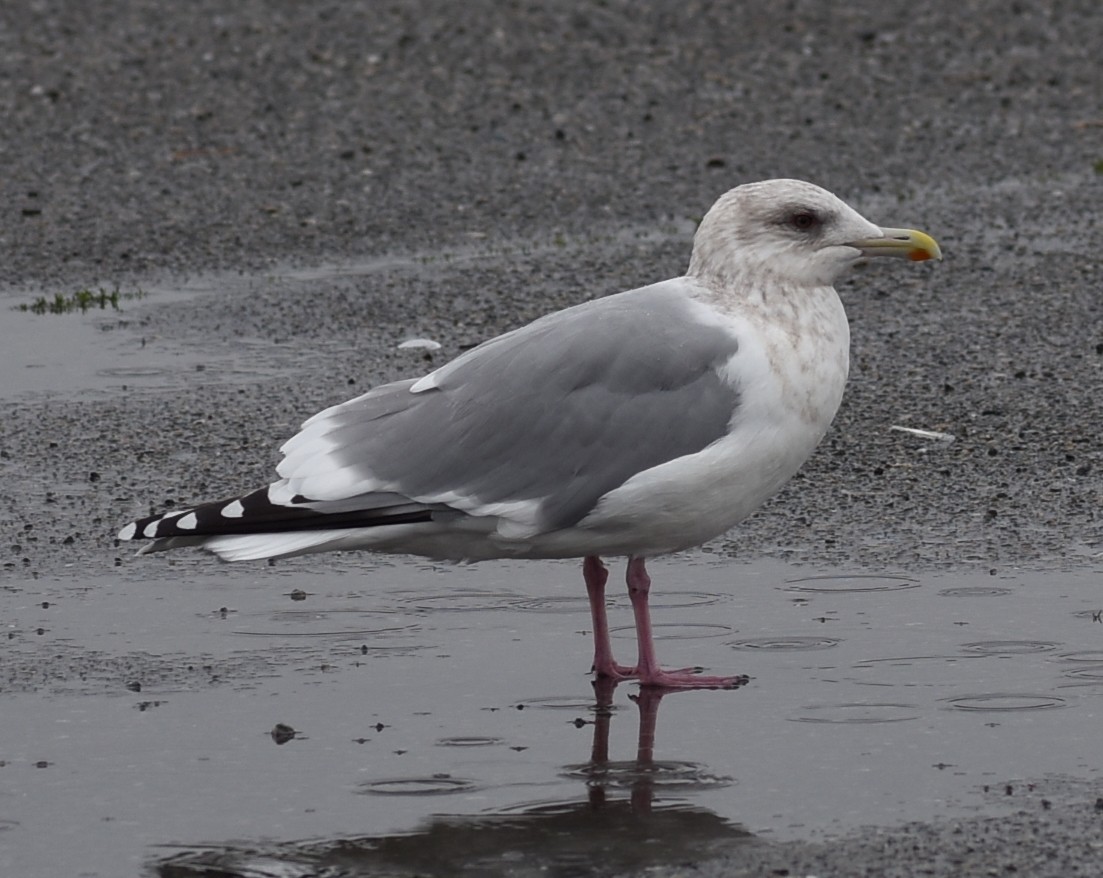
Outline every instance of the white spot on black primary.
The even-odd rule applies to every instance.
[[[129,524],[120,531],[119,538],[125,540],[139,534],[143,537],[164,539],[180,536],[194,537],[322,530],[346,527],[369,527],[432,521],[434,513],[442,511],[442,507],[431,507],[414,502],[400,495],[380,494],[357,503],[331,504],[328,511],[270,503],[267,487],[238,498],[225,499],[163,516],[154,516]],[[225,509],[241,510],[237,517],[226,517]]]
[[[244,507],[239,498],[223,506],[221,513],[223,517],[230,518],[241,518],[244,514]]]

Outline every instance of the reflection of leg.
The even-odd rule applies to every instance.
[[[609,716],[613,711],[613,699],[618,681],[605,677],[597,677],[591,683],[595,693],[595,716]]]
[[[590,760],[588,770],[590,779],[587,786],[589,804],[596,809],[604,806],[607,801],[606,789],[609,761],[609,743],[614,694],[618,681],[610,678],[598,676],[592,683],[596,698],[594,710],[594,726]]]
[[[591,754],[591,766],[606,765],[609,759],[609,739],[611,720],[613,709],[612,703],[614,694],[618,681],[605,677],[598,677],[592,683],[595,692],[596,700],[594,711],[594,733]]]
[[[636,761],[637,780],[633,783],[631,793],[632,812],[639,814],[647,814],[651,813],[654,796],[655,776],[654,763],[654,751],[657,716],[659,705],[665,693],[664,689],[653,687],[641,687],[638,694],[630,696],[637,705],[639,713],[639,726]]]
[[[637,705],[639,712],[639,729],[637,753],[637,766],[645,766],[653,764],[653,757],[658,708],[665,693],[662,689],[652,688],[641,688],[638,694],[629,696]]]
[[[627,584],[635,618],[639,656],[637,670],[641,686],[668,689],[737,688],[749,680],[744,676],[734,676],[728,677],[699,675],[696,668],[687,668],[671,671],[664,671],[659,667],[655,652],[648,599],[651,582],[646,570],[644,558],[629,558],[627,572]]]
[[[599,678],[618,680],[628,679],[636,675],[636,668],[618,665],[613,658],[605,601],[605,587],[609,573],[598,556],[587,556],[584,560],[583,569],[593,624],[594,650],[593,670]]]

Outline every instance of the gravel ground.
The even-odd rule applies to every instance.
[[[889,830],[869,830],[837,841],[815,844],[795,843],[768,848],[752,847],[741,855],[693,866],[681,874],[698,878],[751,878],[755,876],[843,876],[847,878],[911,878],[916,875],[967,878],[1014,875],[1037,876],[1092,876],[1098,874],[1098,858],[1103,839],[1103,807],[1102,788],[1056,778],[1041,785],[1000,785],[999,795],[1014,798],[1019,807],[1012,816],[928,824],[916,823]]]
[[[211,352],[211,366],[169,392],[67,394],[23,399],[9,411],[0,444],[0,532],[4,578],[114,568],[121,553],[110,536],[133,513],[250,486],[268,476],[275,442],[319,406],[427,365],[394,344],[411,333],[440,339],[444,356],[558,306],[682,272],[694,222],[723,190],[748,180],[791,175],[824,184],[881,224],[923,227],[942,242],[947,259],[937,267],[871,266],[840,287],[854,325],[853,379],[833,433],[788,491],[715,551],[815,564],[878,569],[1078,568],[1098,563],[1103,450],[1097,441],[1103,357],[1100,311],[1103,172],[1103,16],[1094,0],[1027,5],[993,0],[857,3],[706,4],[420,2],[303,4],[280,0],[172,5],[138,0],[47,0],[0,6],[0,285],[19,297],[99,286],[128,290],[221,276],[220,294],[135,307],[126,322],[159,343]],[[776,867],[794,874],[1085,874],[1102,838],[1098,813],[1070,793],[1056,805],[1012,818],[863,835],[827,846],[781,848]],[[893,423],[955,435],[947,445],[888,430]],[[312,284],[295,270],[355,262],[356,273],[325,272]],[[700,874],[743,874],[730,862]]]

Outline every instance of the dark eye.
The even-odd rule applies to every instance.
[[[793,213],[789,220],[791,226],[798,231],[809,231],[815,229],[820,223],[820,219],[814,212],[805,210]]]

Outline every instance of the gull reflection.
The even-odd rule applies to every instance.
[[[252,847],[209,847],[184,851],[153,865],[161,878],[194,878],[217,875],[221,878],[250,878],[273,875],[290,878],[332,874],[354,878],[391,878],[475,876],[490,878],[536,874],[550,878],[564,878],[620,872],[702,859],[754,836],[708,810],[685,802],[686,793],[731,784],[732,780],[692,762],[654,759],[656,720],[665,692],[645,688],[631,697],[638,710],[639,728],[634,759],[614,760],[609,752],[615,682],[597,679],[592,714],[593,735],[588,762],[563,766],[560,777],[576,778],[586,786],[583,798],[530,802],[484,814],[433,816],[414,832],[384,836],[368,836]]]

